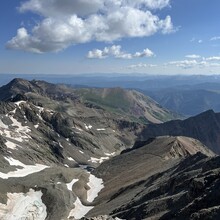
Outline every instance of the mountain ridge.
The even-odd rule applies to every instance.
[[[106,108],[107,111],[111,110],[116,113],[123,114],[138,121],[144,123],[150,122],[151,123],[159,123],[176,118],[181,116],[167,110],[154,101],[150,98],[134,90],[127,90],[120,88],[91,89],[87,88],[81,89],[75,89],[65,85],[58,84],[58,85],[36,80],[29,81],[22,79],[16,78],[6,85],[0,88],[0,100],[5,101],[11,99],[18,94],[25,95],[34,100],[34,96],[38,95],[50,98],[55,100],[59,100],[68,101],[68,99],[77,102],[77,101],[89,106],[94,107]]]
[[[216,113],[212,110],[208,110],[208,111],[202,113],[196,116],[194,116],[184,120],[176,120],[168,122],[158,125],[147,125],[140,135],[140,139],[145,140],[152,137],[165,135],[182,136],[191,137],[199,140],[204,144],[207,146],[216,153],[220,153],[220,147],[219,149],[220,143],[220,138],[219,134],[220,130],[220,113]]]

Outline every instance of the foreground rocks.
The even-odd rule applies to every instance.
[[[195,141],[194,139],[179,138],[179,148],[176,147],[178,142],[172,141],[177,138],[171,137],[162,137],[151,141],[145,145],[137,147],[104,163],[94,171],[105,179],[105,187],[98,198],[96,207],[90,211],[89,216],[97,216],[104,213],[124,219],[164,219],[168,220],[173,219],[219,219],[220,178],[220,157],[215,155],[208,150],[205,152],[205,147],[202,151],[202,144],[197,150],[190,154],[189,151],[193,152],[191,147],[186,155],[182,153],[184,145],[180,145],[185,143],[185,151],[189,145]],[[176,154],[174,157],[173,150],[174,145],[176,148]],[[164,145],[164,143],[174,143],[171,145]]]

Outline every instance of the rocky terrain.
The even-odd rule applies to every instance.
[[[218,128],[219,115],[211,111],[183,121],[179,120],[169,121],[179,116],[167,110],[148,97],[136,91],[117,88],[107,89],[74,89],[68,86],[51,84],[43,81],[15,79],[0,89],[0,219],[7,220],[11,219],[44,220],[87,219],[175,219],[204,219],[211,216],[213,220],[219,217],[219,202],[213,195],[218,195],[219,157],[214,153],[218,153]]]
[[[173,184],[171,180],[173,175],[174,180],[179,174],[184,175],[176,168],[179,166],[190,158],[193,158],[193,155],[200,155],[202,159],[207,158],[211,158],[216,155],[195,139],[184,137],[177,137],[163,136],[136,143],[133,148],[123,151],[120,155],[115,157],[110,160],[105,162],[98,167],[94,172],[96,176],[103,178],[105,184],[105,188],[100,193],[97,203],[100,203],[89,213],[92,215],[98,215],[106,213],[125,219],[143,219],[153,217],[158,218],[164,214],[163,212],[167,211],[169,200],[178,200],[182,195],[179,191],[172,194],[170,190],[172,190]],[[177,180],[177,185],[182,183],[185,179],[181,176]],[[189,179],[201,172],[199,168],[197,173],[193,173]],[[182,190],[186,190],[183,183]],[[194,163],[192,159],[192,167]],[[167,196],[168,201],[165,200]],[[187,176],[189,174],[183,174]]]
[[[191,137],[199,140],[213,151],[219,154],[220,152],[220,113],[216,113],[212,110],[209,110],[198,115],[184,120],[175,120],[158,125],[154,124],[148,125],[144,128],[139,137],[143,140],[146,140],[153,137],[166,135],[179,136],[179,135],[184,136]]]
[[[163,170],[149,177],[142,176],[142,180],[134,182],[125,187],[123,187],[103,204],[101,204],[92,210],[92,214],[100,213],[108,210],[108,207],[115,207],[109,211],[111,215],[126,219],[218,219],[220,214],[219,199],[219,167],[220,157],[208,157],[200,153],[196,154],[188,157],[184,160],[177,161],[169,168]],[[112,206],[116,201],[120,204],[116,207]]]

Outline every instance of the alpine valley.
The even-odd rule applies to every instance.
[[[0,88],[0,220],[51,220],[86,219],[95,220],[120,219],[137,220],[148,219],[154,220],[159,219],[166,220],[177,219],[220,219],[220,156],[220,113],[209,110],[187,119],[180,114],[167,109],[163,107],[151,98],[134,89],[110,88],[75,88],[69,85],[49,83],[45,81],[35,80],[30,81],[16,78]]]

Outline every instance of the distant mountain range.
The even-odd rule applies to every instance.
[[[63,75],[37,74],[33,75],[23,74],[1,74],[1,80],[0,84],[1,86],[10,82],[14,78],[22,78],[28,80],[41,80],[56,84],[60,83],[67,84],[73,86],[108,88],[113,87],[130,88],[134,88],[143,90],[152,89],[158,89],[175,87],[184,86],[193,86],[199,84],[204,84],[208,83],[213,84],[220,83],[220,75],[179,75],[181,74],[173,75],[147,75],[135,73],[131,74],[120,74],[116,73],[102,74],[97,74],[81,74],[69,75],[61,74]]]
[[[217,112],[220,110],[219,102],[220,86],[220,75],[214,75],[208,76],[200,75],[193,75],[189,76],[179,75],[171,76],[143,75],[139,74],[129,75],[109,74],[103,75],[99,74],[81,75],[31,75],[1,74],[1,81],[2,85],[10,81],[13,77],[17,76],[28,79],[33,79],[34,76],[36,80],[45,80],[52,83],[65,84],[75,88],[90,88],[88,87],[97,88],[113,88],[118,87],[128,89],[135,89],[157,101],[160,105],[170,110],[187,117],[195,115],[207,110],[212,109]]]
[[[213,84],[213,86],[209,84],[208,83],[207,87],[214,87],[211,89],[202,89],[203,86],[201,84],[201,89],[197,89],[198,85],[193,88],[177,88],[179,89],[173,88],[154,91],[143,91],[144,94],[148,95],[159,103],[163,106],[173,111],[186,116],[190,116],[195,115],[208,110],[211,109],[217,112],[220,112],[220,83],[219,85]]]

